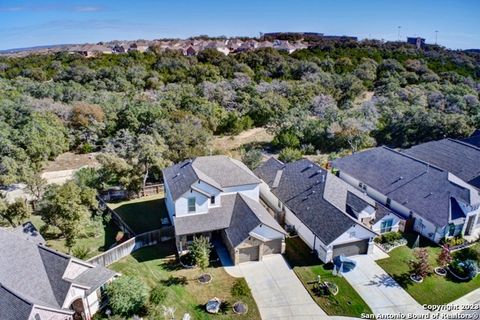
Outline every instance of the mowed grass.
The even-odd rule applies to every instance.
[[[299,237],[286,238],[286,257],[297,276],[319,306],[330,316],[345,316],[358,317],[363,313],[372,313],[371,309],[345,279],[332,274],[332,268],[329,264],[324,264],[317,258],[311,254],[310,249]],[[322,296],[316,295],[313,291],[313,284],[317,279],[319,275],[322,281],[328,281],[336,284],[339,289],[339,293],[335,296]]]
[[[139,278],[152,288],[159,284],[164,284],[167,288],[167,298],[162,304],[168,307],[176,307],[175,317],[180,320],[185,313],[189,313],[193,319],[260,319],[259,311],[251,294],[246,297],[236,298],[231,296],[231,289],[236,279],[227,274],[222,267],[213,267],[206,270],[213,278],[209,284],[200,284],[197,279],[201,273],[200,269],[184,269],[179,267],[175,259],[174,242],[167,242],[159,245],[140,249],[129,256],[109,266],[109,268],[126,275],[134,276]],[[207,313],[204,306],[208,300],[215,297],[227,302],[228,307],[224,313],[213,315]],[[232,308],[233,304],[240,300],[248,305],[248,311],[246,315],[237,315],[233,313]],[[242,277],[240,281],[245,281]]]
[[[111,222],[103,226],[103,229],[95,230],[90,230],[88,226],[85,233],[80,235],[77,239],[74,247],[83,247],[88,249],[88,253],[84,260],[91,258],[109,249],[115,242],[115,237],[119,229],[113,222]],[[55,232],[54,228],[51,228],[48,234],[42,234],[47,243],[47,246],[53,249],[64,253],[71,254],[65,244],[65,239]],[[32,215],[31,220],[37,229],[38,231],[45,224],[38,215]],[[96,235],[86,235],[90,231]]]
[[[116,212],[123,220],[136,234],[140,234],[146,232],[162,228],[162,218],[167,218],[168,214],[163,193],[136,199],[114,203],[109,203],[108,206]]]
[[[388,273],[416,300],[421,304],[445,304],[451,302],[480,287],[480,275],[467,282],[461,282],[449,275],[446,277],[439,276],[434,273],[424,279],[422,283],[415,283],[410,280],[410,270],[409,261],[414,260],[414,253],[412,246],[417,236],[412,234],[406,234],[405,236],[409,241],[408,245],[394,249],[389,253],[390,257],[376,262]],[[420,237],[420,247],[427,248],[429,255],[429,261],[434,268],[438,266],[436,260],[441,250],[440,247],[430,242],[427,238]],[[463,250],[454,253],[454,255],[461,254]],[[480,249],[480,245],[476,244],[474,248]]]

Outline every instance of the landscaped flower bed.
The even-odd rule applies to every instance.
[[[394,249],[398,247],[407,245],[408,241],[406,239],[402,238],[403,239],[396,240],[392,242],[388,243],[377,243],[385,252],[389,252]]]

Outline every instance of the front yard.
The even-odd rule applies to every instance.
[[[404,236],[408,241],[408,245],[394,249],[389,253],[390,257],[376,262],[389,274],[416,300],[421,304],[443,304],[448,303],[457,299],[473,290],[480,288],[480,276],[475,277],[474,279],[467,282],[461,282],[453,278],[449,275],[446,277],[439,276],[433,273],[420,283],[415,283],[409,279],[410,273],[409,261],[414,259],[412,246],[417,236],[412,234],[405,234]],[[429,260],[433,268],[437,266],[436,260],[441,250],[440,247],[432,243],[427,238],[420,238],[420,243],[419,247],[427,248],[429,255]],[[474,249],[480,249],[480,244],[475,244]],[[464,250],[453,253],[459,255]]]
[[[131,255],[113,264],[109,268],[126,275],[138,277],[151,288],[160,283],[165,285],[167,289],[167,295],[163,305],[176,308],[175,319],[181,319],[185,313],[189,313],[193,319],[260,319],[259,311],[251,294],[245,297],[232,297],[231,288],[237,279],[228,275],[222,267],[216,267],[208,268],[207,271],[213,278],[209,284],[200,284],[197,279],[201,272],[199,269],[183,269],[178,266],[175,259],[173,242],[167,242],[156,246],[148,247],[138,250]],[[211,315],[206,312],[204,306],[207,301],[215,297],[227,302],[225,312],[215,315]],[[233,304],[240,300],[248,305],[248,312],[244,315],[233,314],[232,308]]]
[[[310,253],[310,248],[298,237],[286,239],[286,256],[287,260],[292,267],[297,276],[315,301],[328,315],[335,316],[345,316],[358,317],[363,313],[373,313],[368,306],[358,294],[344,278],[332,275],[332,267],[328,264],[324,264]],[[339,292],[336,296],[330,295],[324,296],[320,296],[314,293],[312,282],[316,280],[319,275],[322,281],[327,281],[335,283],[339,287]]]
[[[163,193],[158,195],[149,196],[131,200],[114,203],[109,203],[108,206],[115,211],[132,230],[137,234],[138,234],[162,228],[162,218],[168,218],[168,214]]]

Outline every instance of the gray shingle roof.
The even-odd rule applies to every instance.
[[[326,183],[331,179],[338,179],[340,184],[346,184],[317,165],[308,160],[304,159],[291,163],[283,164],[276,160],[270,159],[260,166],[255,172],[261,179],[270,186],[271,190],[312,232],[325,244],[329,244],[345,232],[351,227],[359,224],[338,207],[326,200],[324,196],[326,188],[333,190],[334,183]],[[284,169],[277,188],[271,188],[276,175],[276,170]]]
[[[346,202],[347,206],[351,208],[354,212],[360,213],[361,212],[365,209],[372,206],[367,202],[352,192],[348,191],[347,194]]]
[[[480,189],[480,184],[474,185],[480,176],[480,148],[466,142],[452,139],[443,139],[438,141],[433,141],[414,146],[409,149],[402,151],[407,154],[441,168],[452,173],[466,182],[471,184]]]
[[[286,233],[281,227],[259,202],[241,194],[232,194],[221,196],[221,207],[210,208],[208,213],[202,214],[195,214],[177,217],[174,218],[175,231],[177,235],[184,235],[225,229],[226,233],[234,247],[247,238],[249,233],[260,224],[264,224],[282,233]]]
[[[35,227],[30,221],[27,222],[13,229],[13,232],[25,239],[33,242],[39,244],[44,244],[45,240]]]
[[[478,135],[473,135],[467,138],[461,139],[461,141],[477,147],[480,147],[480,134],[476,134]],[[480,133],[480,130],[476,130],[479,131]]]
[[[19,296],[19,295],[5,287],[0,284],[0,319],[5,320],[28,320],[33,307],[33,304]]]
[[[261,224],[267,225],[273,229],[278,231],[283,234],[287,234],[271,215],[266,210],[260,203],[244,195],[238,194],[236,198],[231,220],[229,227],[225,231],[228,239],[233,247],[236,247],[249,237],[251,231]]]
[[[84,272],[74,279],[74,283],[85,286],[91,288],[87,291],[87,295],[94,291],[100,287],[116,275],[116,272],[100,266],[96,266],[95,268],[91,268]]]
[[[408,208],[441,228],[449,223],[450,215],[450,198],[453,197],[466,204],[470,203],[470,191],[449,181],[448,172],[405,154],[386,147],[378,147],[333,161],[335,167],[369,186]]]
[[[192,160],[187,160],[178,164],[173,165],[163,170],[164,181],[168,184],[173,200],[177,199],[191,188],[191,185],[199,179],[221,190],[225,188],[239,185],[256,184],[260,182],[251,171],[244,165],[238,161],[222,155],[216,156],[212,156],[198,157]]]
[[[62,309],[64,301],[72,283],[77,283],[77,279],[65,279],[63,276],[72,258],[69,256],[55,251],[35,242],[27,240],[14,232],[10,232],[0,228],[0,283],[11,291],[17,293],[26,301],[32,304],[57,309]],[[89,285],[95,279],[104,278],[109,274],[113,277],[114,273],[104,268],[96,267],[88,269],[88,274],[83,273],[78,277],[84,285]],[[5,299],[1,295],[0,300]]]

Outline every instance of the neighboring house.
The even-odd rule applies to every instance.
[[[260,190],[261,197],[271,208],[277,212],[277,219],[289,229],[294,229],[306,244],[317,253],[319,258],[325,262],[329,262],[336,256],[342,255],[346,256],[371,253],[374,245],[373,238],[378,235],[358,220],[369,221],[375,219],[375,201],[309,160],[304,159],[291,163],[284,164],[275,158],[271,158],[254,171],[263,181]],[[347,213],[358,215],[355,219]]]
[[[53,250],[42,245],[42,240],[27,224],[11,232],[0,228],[0,320],[51,320],[90,319],[103,306],[102,302],[105,302],[103,290],[105,285],[115,277],[116,273],[105,268],[96,266]]]
[[[190,242],[197,236],[217,237],[223,240],[235,264],[253,260],[261,260],[263,255],[277,253],[283,253],[285,232],[275,220],[259,202],[259,189],[260,181],[243,163],[225,156],[206,156],[184,161],[169,167],[163,170],[165,192],[167,209],[175,229],[177,248],[180,254],[187,249]]]
[[[273,48],[274,48],[281,51],[285,51],[289,53],[290,54],[297,50],[298,49],[287,40],[275,40],[273,43]]]
[[[443,139],[441,140],[428,142],[417,145],[403,151],[404,153],[424,161],[441,168],[449,172],[478,189],[480,189],[480,148],[469,143],[453,139]]]
[[[480,148],[480,129],[476,129],[472,134],[470,137],[460,140],[471,145],[473,145]]]
[[[474,239],[480,231],[480,218],[478,220],[480,199],[478,190],[457,176],[437,166],[419,159],[408,154],[385,147],[378,147],[333,161],[334,168],[338,170],[338,176],[353,186],[365,192],[371,197],[405,219],[407,219],[406,230],[412,229],[438,243],[442,238],[463,235],[468,236]]]
[[[149,45],[145,43],[132,43],[129,48],[128,51],[133,51],[142,52],[142,53],[147,51],[149,49]]]
[[[81,45],[73,47],[68,51],[72,53],[77,53],[82,55],[86,57],[92,57],[103,54],[111,54],[113,53],[112,49],[106,46],[98,44],[88,44],[84,45]]]
[[[414,45],[417,49],[423,48],[425,45],[425,39],[420,37],[407,37],[407,43],[410,44]]]

